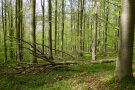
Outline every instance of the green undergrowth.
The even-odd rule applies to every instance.
[[[112,90],[116,90],[114,89],[121,90],[134,90],[135,88],[135,78],[131,78],[133,79],[127,77],[127,78],[124,79],[119,82],[116,82],[114,78],[112,78],[106,82],[104,84],[102,88],[100,89],[105,90],[103,89]]]
[[[97,64],[93,65],[89,64],[85,65],[75,65],[65,66],[61,66],[62,68],[55,70],[51,71],[44,72],[46,73],[36,74],[32,73],[24,75],[4,75],[0,75],[0,90],[78,90],[76,89],[83,90],[87,90],[89,88],[90,90],[90,87],[85,85],[85,81],[86,82],[92,79],[93,77],[97,78],[99,78],[94,76],[99,75],[105,72],[109,73],[109,74],[113,73],[114,67],[114,63],[110,63],[112,64]],[[0,72],[0,74],[2,74],[2,72]],[[12,71],[8,72],[11,73],[11,72]],[[1,71],[1,68],[0,70]]]
[[[60,68],[53,70],[49,71],[49,70],[43,73],[39,73],[37,74],[33,73],[25,74],[13,74],[8,75],[8,73],[13,73],[12,70],[6,71],[5,70],[6,74],[4,74],[3,75],[3,70],[0,68],[0,90],[96,90],[94,89],[103,90],[134,90],[135,86],[135,79],[131,80],[127,79],[123,80],[120,82],[115,82],[115,80],[113,76],[114,75],[115,63],[108,63],[106,64],[93,64],[77,65],[59,66]],[[14,61],[11,61],[4,65],[12,66],[16,66]],[[87,59],[87,57],[83,58],[86,59]],[[79,58],[80,60],[81,62],[81,58]],[[100,61],[100,58],[99,59]],[[41,61],[42,63],[42,60]]]

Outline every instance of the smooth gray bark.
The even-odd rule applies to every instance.
[[[96,53],[97,39],[97,22],[98,8],[97,1],[95,1],[94,9],[95,7],[94,12],[94,18],[93,31],[93,36],[92,49],[92,60],[96,60]]]
[[[44,41],[45,37],[45,33],[44,35],[45,29],[45,0],[41,0],[41,4],[42,12],[42,53],[44,56],[44,47],[45,41],[44,43],[45,39]]]
[[[132,78],[133,76],[132,64],[133,56],[133,49],[134,33],[134,24],[135,20],[134,22],[135,14],[134,10],[135,8],[135,1],[133,0],[122,0],[122,11],[121,15],[120,28],[120,35],[119,46],[118,59],[116,63],[115,77],[116,81],[119,81],[125,78],[125,77],[129,77]]]

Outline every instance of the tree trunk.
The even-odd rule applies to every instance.
[[[2,1],[2,19],[3,29],[4,43],[4,63],[6,63],[7,59],[7,52],[6,39],[6,33],[7,27],[6,29],[7,25],[6,23],[8,23],[6,21],[6,16],[7,18],[6,14],[6,0],[5,1],[5,5],[4,4],[3,1],[3,0]],[[5,7],[5,20],[3,15],[4,13],[4,6],[5,6]]]
[[[62,0],[62,52],[63,52],[63,47],[64,49],[63,45],[64,47],[64,11],[65,13],[64,8],[65,10],[64,4],[64,0]],[[62,57],[63,57],[63,53],[62,53]]]
[[[57,44],[57,0],[55,0],[55,49],[57,49],[57,46],[56,48]],[[55,50],[55,55],[57,53]]]
[[[13,43],[13,34],[14,36],[13,29],[13,9],[12,0],[10,2],[11,9],[10,10],[10,28],[9,32],[10,40],[10,58],[13,59],[14,58],[14,54]]]
[[[92,60],[96,60],[96,53],[97,39],[97,21],[98,9],[97,2],[95,0],[95,4],[94,9],[95,7],[94,14],[94,18],[93,31],[93,37],[92,50]]]
[[[37,63],[37,58],[35,57],[36,55],[36,43],[35,45],[36,41],[36,29],[35,16],[36,0],[31,0],[30,3],[31,3],[30,8],[30,42],[32,46],[32,47],[29,48],[34,52],[31,52],[31,63]]]
[[[21,38],[20,43],[20,58],[23,59],[23,47],[22,49],[23,45],[23,44],[21,40],[25,39],[24,38],[24,29],[23,16],[23,0],[20,0],[20,40]]]
[[[107,50],[107,33],[108,29],[107,31],[108,27],[108,23],[106,23],[105,26],[105,30],[104,34],[105,32],[104,36],[105,34],[104,41],[104,56],[106,56]],[[109,6],[107,4],[106,17],[106,22],[108,22],[109,10]],[[108,0],[108,1],[109,1],[110,0]],[[104,3],[105,3],[105,2],[104,1]],[[104,7],[105,9],[105,6]]]
[[[83,28],[83,53],[85,50],[85,33],[86,25],[85,27],[86,23],[86,19],[85,8],[85,4],[86,4],[85,0],[83,2],[83,11],[84,9],[83,13],[84,11],[83,18],[84,16]]]
[[[44,42],[45,40],[44,41],[45,36],[44,35],[45,23],[45,14],[44,16],[45,10],[45,0],[41,0],[41,4],[42,12],[42,53],[44,56]]]
[[[16,56],[17,58],[16,57],[17,62],[20,62],[21,61],[20,50],[20,10],[21,12],[20,7],[20,0],[16,0],[16,36],[17,40],[16,41],[17,45],[16,52]]]
[[[71,6],[70,10],[71,8],[71,51],[73,51],[73,1],[71,0],[71,4],[70,2]]]
[[[7,0],[5,0],[5,5],[4,3],[5,7],[5,24],[4,37],[4,53],[5,55],[4,62],[8,61],[7,60]]]
[[[49,47],[50,45],[49,58],[52,59],[53,59],[52,44],[52,6],[51,2],[52,4],[51,0],[48,1],[49,9],[48,7],[49,19]]]
[[[80,0],[78,0],[78,14],[77,18],[78,16],[77,25],[77,38],[76,43],[77,41],[76,46],[77,50],[79,50],[79,37],[80,25],[79,26],[80,22],[80,17],[79,19],[80,15]]]
[[[132,64],[133,56],[133,50],[134,34],[134,29],[135,11],[134,13],[135,5],[135,1],[133,0],[122,0],[122,11],[121,15],[120,28],[120,33],[119,48],[118,59],[116,63],[115,77],[116,81],[119,81],[127,77],[132,78],[133,76]]]

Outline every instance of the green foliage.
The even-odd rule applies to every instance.
[[[60,90],[75,90],[79,89],[81,90],[85,90],[89,87],[85,87],[84,84],[86,81],[90,80],[96,76],[94,75],[98,75],[105,72],[113,74],[114,66],[116,66],[112,63],[113,64],[97,64],[93,65],[89,64],[83,65],[79,65],[63,66],[60,69],[49,72],[48,70],[47,72],[40,74],[34,74],[34,73],[23,75],[4,75],[6,76],[0,75],[0,82],[1,80],[0,86],[0,90],[19,90],[17,89],[26,90]],[[7,73],[12,73],[12,71],[7,71]],[[2,73],[3,72],[0,72],[1,75]],[[98,77],[98,76],[96,77],[97,79]],[[1,71],[1,68],[0,70]]]

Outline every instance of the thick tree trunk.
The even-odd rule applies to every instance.
[[[125,78],[125,77],[129,77],[132,78],[133,76],[132,64],[133,54],[133,49],[134,33],[134,29],[135,11],[134,13],[135,5],[135,1],[133,0],[122,0],[122,11],[121,15],[120,28],[120,33],[119,48],[118,59],[116,63],[115,77],[116,81],[119,81]]]
[[[94,14],[94,18],[93,31],[93,37],[92,50],[92,60],[96,60],[96,53],[97,39],[97,21],[98,9],[97,2],[95,0],[95,4],[94,9],[95,7]]]
[[[33,47],[30,47],[31,50],[35,52],[30,52],[32,53],[31,56],[31,63],[37,63],[37,58],[35,57],[36,55],[36,43],[35,45],[36,41],[36,30],[35,17],[35,12],[36,4],[36,0],[31,0],[30,3],[31,1],[30,10],[31,10],[30,13],[30,42]]]

